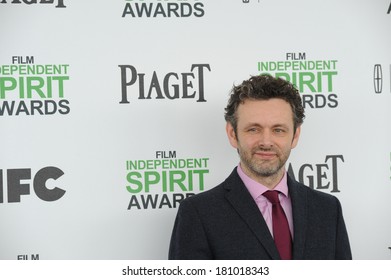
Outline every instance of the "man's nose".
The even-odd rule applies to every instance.
[[[258,142],[259,146],[264,147],[272,147],[273,145],[273,136],[271,131],[269,130],[263,130],[262,133],[260,133]]]

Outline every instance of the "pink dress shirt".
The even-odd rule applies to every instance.
[[[272,205],[262,194],[270,189],[263,185],[255,181],[245,174],[241,168],[239,163],[237,170],[238,174],[254,200],[256,203],[273,237],[272,222]],[[291,234],[293,241],[293,227],[292,206],[291,201],[288,190],[287,180],[287,176],[286,171],[283,177],[273,190],[279,191],[279,197],[280,203],[284,211],[287,218]]]

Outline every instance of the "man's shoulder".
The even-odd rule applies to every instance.
[[[331,203],[337,201],[339,200],[334,196],[334,195],[317,190],[303,184],[288,176],[288,185],[290,188],[290,192],[295,192],[298,196],[302,197],[303,196],[307,196],[308,200],[311,201],[323,201],[327,203]]]
[[[224,187],[224,182],[223,182],[218,185],[209,189],[196,194],[189,197],[183,201],[195,203],[205,202],[207,203],[213,200],[219,199],[223,197],[225,192]]]
[[[231,189],[233,185],[238,185],[242,181],[237,181],[241,179],[240,178],[237,174],[236,169],[236,167],[229,176],[223,181],[216,186],[187,198],[182,202],[191,203],[211,203],[224,199],[225,195],[229,189]]]

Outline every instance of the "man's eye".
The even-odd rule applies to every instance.
[[[285,132],[285,130],[283,129],[278,128],[273,130],[275,131],[273,132],[280,134]]]

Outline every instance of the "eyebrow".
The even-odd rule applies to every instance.
[[[257,123],[249,123],[243,127],[246,127],[244,128],[249,127],[255,126],[258,127],[263,127],[263,126]],[[274,127],[280,127],[289,128],[289,125],[280,123],[278,123],[271,126]]]

